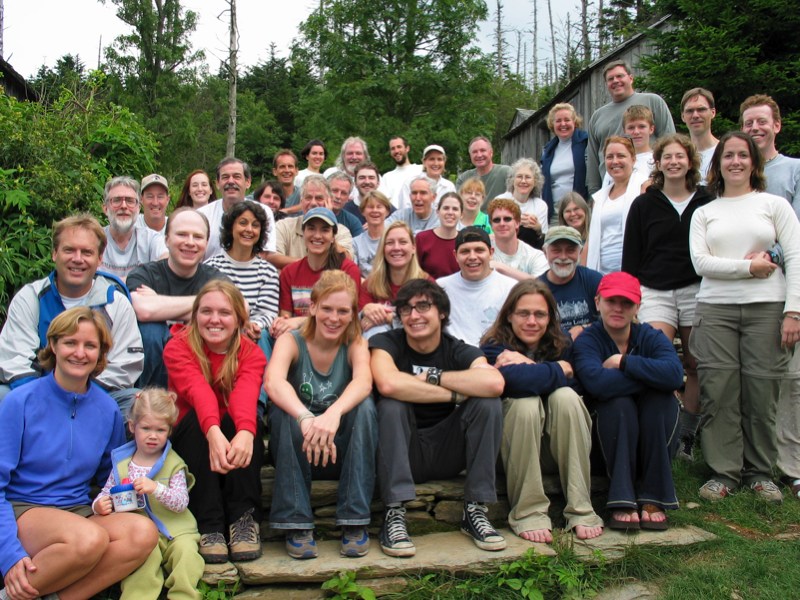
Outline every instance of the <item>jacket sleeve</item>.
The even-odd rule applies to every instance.
[[[133,388],[143,369],[144,359],[143,344],[134,310],[130,302],[122,293],[115,291],[113,302],[104,306],[112,322],[111,332],[113,341],[113,345],[109,353],[107,366],[97,378],[98,382],[108,389],[115,390]]]
[[[598,330],[602,326],[596,323],[582,333],[576,340],[573,347],[574,367],[577,377],[583,387],[590,396],[599,400],[608,400],[612,398],[639,393],[645,388],[644,384],[618,369],[602,367],[605,359],[612,355],[604,346]]]
[[[539,396],[546,395],[561,387],[569,386],[569,382],[557,362],[544,362],[534,364],[524,364],[504,366],[498,369],[503,376],[505,381],[503,397],[519,398],[531,396]],[[494,365],[498,356],[505,348],[500,345],[486,345],[481,347],[489,363]]]
[[[188,344],[184,335],[178,334],[168,341],[164,350],[163,359],[168,371],[170,387],[178,395],[179,401],[183,401],[195,410],[203,435],[207,434],[209,428],[214,425],[220,426],[221,422],[218,399],[212,387],[204,378],[200,365]]]
[[[40,344],[38,333],[38,301],[34,288],[30,285],[26,285],[15,295],[8,307],[7,317],[0,336],[0,382],[9,383],[40,376],[32,367]]]
[[[683,382],[683,367],[673,345],[663,333],[647,325],[640,325],[639,346],[633,353],[626,355],[623,367],[623,371],[625,375],[644,384],[648,387],[665,391],[673,391],[679,388]]]
[[[0,573],[7,574],[10,568],[20,560],[28,555],[24,549],[18,537],[18,531],[12,506],[6,497],[6,490],[10,482],[11,475],[17,467],[22,449],[22,437],[24,429],[24,404],[7,397],[0,405],[0,532]]]
[[[256,434],[257,403],[261,387],[263,383],[266,364],[266,359],[262,351],[254,344],[243,338],[239,354],[239,363],[233,389],[229,395],[228,410],[237,432],[244,430]]]

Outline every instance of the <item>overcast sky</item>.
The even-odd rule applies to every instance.
[[[25,77],[33,76],[43,63],[52,67],[63,54],[78,54],[88,68],[96,68],[99,44],[108,45],[119,35],[127,32],[127,26],[115,16],[116,8],[110,1],[103,5],[97,0],[4,0],[3,58]],[[267,59],[269,44],[275,42],[280,56],[287,56],[290,43],[297,35],[297,27],[318,4],[317,0],[291,0],[287,2],[272,0],[237,0],[237,9],[240,34],[240,66],[250,66]],[[183,6],[199,14],[199,25],[192,39],[194,48],[204,50],[210,70],[215,71],[227,48],[227,24],[216,17],[228,6],[224,0],[183,0]],[[503,0],[504,24],[507,31],[517,28],[532,30],[532,0]],[[540,32],[540,55],[549,52],[549,40],[546,36],[546,4],[539,0]],[[492,50],[493,22],[480,23],[478,45],[486,51]],[[554,2],[554,19],[558,22],[566,17],[567,10],[564,2]],[[516,57],[516,33],[508,33],[507,42],[515,47],[512,51]],[[495,16],[496,0],[487,0],[491,18]],[[573,12],[573,23],[579,13]]]

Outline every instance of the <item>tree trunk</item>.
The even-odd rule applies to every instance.
[[[497,78],[503,78],[503,41],[502,18],[502,12],[503,6],[500,0],[496,0],[496,29],[495,33],[496,39],[496,58]]]
[[[583,61],[587,66],[591,60],[591,52],[589,34],[588,11],[588,6],[589,0],[581,0],[581,30],[583,53]]]
[[[237,113],[237,84],[238,74],[237,65],[238,43],[238,31],[236,11],[236,0],[228,0],[230,11],[230,42],[228,68],[229,74],[229,117],[226,152],[226,157],[235,157],[236,139]]]
[[[4,19],[4,15],[3,0],[0,0],[0,59],[4,58],[3,49],[3,37]]]
[[[535,93],[539,84],[538,67],[538,13],[536,0],[533,0],[533,29],[532,52],[532,88]],[[536,108],[538,108],[538,101]]]
[[[552,71],[553,81],[557,80],[557,67],[558,59],[557,61],[556,41],[554,29],[554,25],[552,13],[552,7],[551,0],[547,0],[547,5],[548,11],[550,32],[551,42],[553,61],[553,73]]]

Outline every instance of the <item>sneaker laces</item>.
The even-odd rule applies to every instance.
[[[386,533],[388,538],[392,543],[409,539],[405,518],[405,508],[389,508],[385,519]]]
[[[202,534],[200,542],[200,547],[209,547],[218,544],[226,544],[225,539],[223,534],[219,532],[212,532],[214,533]]]
[[[235,523],[231,525],[231,544],[240,542],[255,543],[259,543],[257,531],[252,515],[253,509],[250,509],[241,516]]]
[[[704,487],[712,492],[717,493],[722,493],[726,491],[726,487],[723,483],[714,480],[710,480],[702,487]]]
[[[759,481],[761,482],[756,482],[751,485],[751,488],[754,489],[760,488],[761,490],[772,493],[781,492],[777,486],[774,482],[770,481]]]
[[[479,535],[485,539],[486,537],[498,535],[496,531],[491,524],[486,515],[488,508],[484,505],[477,503],[468,503],[466,508],[469,521]]]

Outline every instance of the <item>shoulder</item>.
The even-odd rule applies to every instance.
[[[573,144],[578,143],[583,143],[587,141],[589,136],[587,131],[583,129],[576,129],[572,137]]]

